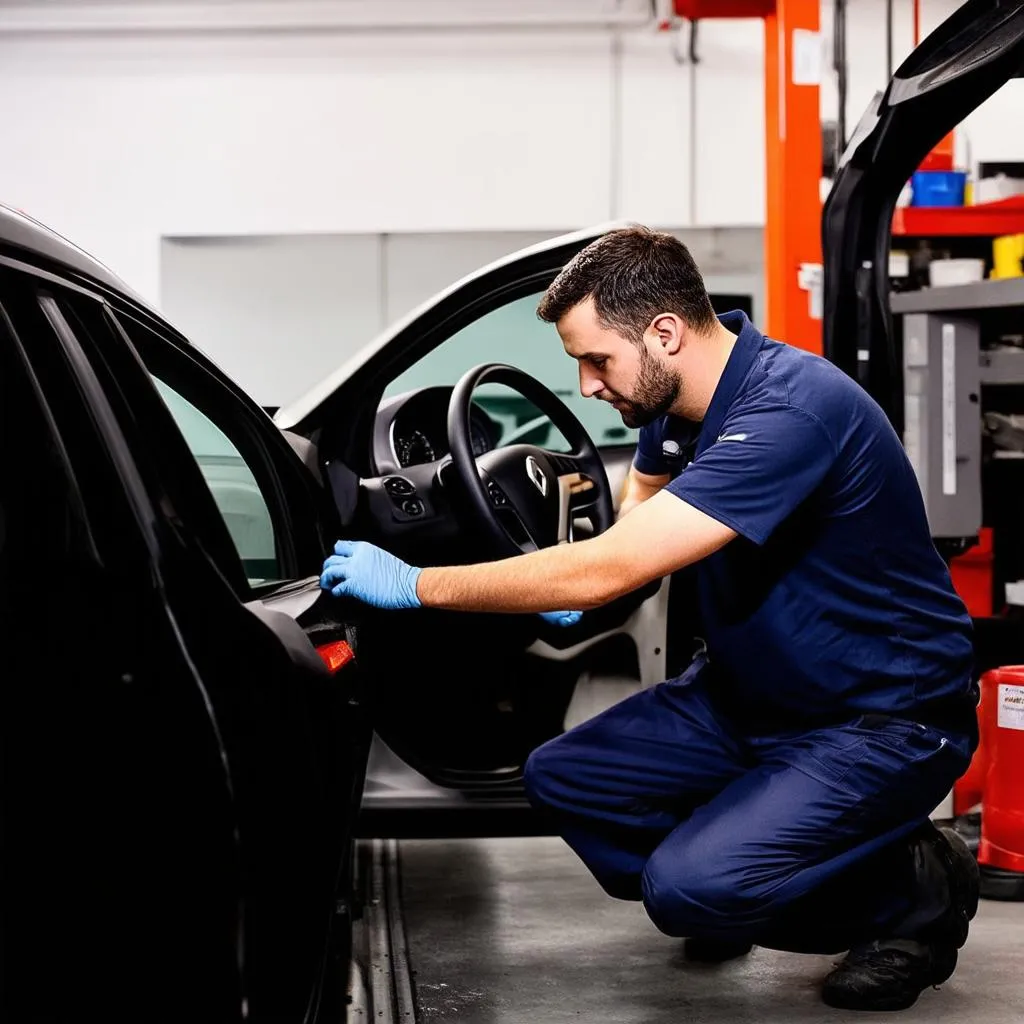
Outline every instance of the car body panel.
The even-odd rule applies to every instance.
[[[93,931],[88,948],[75,950],[76,969],[94,980],[69,992],[73,1003],[59,1019],[203,1019],[300,1020],[335,1019],[344,997],[327,982],[341,975],[328,969],[347,943],[348,872],[370,731],[358,701],[358,664],[331,675],[313,645],[353,637],[313,578],[279,582],[251,597],[226,525],[171,415],[107,300],[137,309],[110,289],[92,294],[77,274],[65,283],[52,263],[44,274],[5,258],[0,266],[0,302],[13,321],[24,359],[43,361],[50,375],[64,374],[88,412],[104,474],[78,463],[71,468],[94,487],[90,516],[116,495],[97,481],[116,480],[126,496],[140,543],[122,526],[111,550],[119,560],[139,551],[131,569],[97,564],[97,583],[79,597],[109,611],[104,624],[127,631],[125,643],[106,642],[109,657],[150,654],[166,671],[155,689],[139,667],[122,673],[149,705],[161,694],[164,708],[181,704],[190,678],[200,690],[198,705],[210,718],[209,742],[217,743],[201,787],[215,793],[215,773],[225,773],[218,811],[158,804],[175,784],[166,772],[197,773],[203,749],[168,711],[140,720],[128,687],[118,716],[93,723],[108,697],[78,707],[77,722],[62,720],[58,704],[49,711],[66,743],[49,749],[48,773],[94,778],[98,766],[145,743],[119,784],[98,786],[82,807],[101,810],[86,850],[68,850],[72,862],[91,867],[105,906],[88,915]],[[301,500],[309,476],[266,415],[232,399],[217,380],[198,378],[267,438],[256,443],[304,541],[288,549],[289,568],[302,562],[301,547],[320,564],[322,537],[317,505]],[[49,850],[37,849],[34,858],[17,853],[22,886],[47,907],[53,881],[32,873],[28,864],[51,865]],[[68,578],[45,581],[61,603],[89,580],[70,563]],[[104,740],[104,754],[82,750],[75,725]],[[33,962],[25,977],[34,979],[43,954],[33,934],[23,944]],[[28,809],[46,792],[34,782],[17,791]],[[217,829],[232,848],[215,855],[209,836]],[[92,668],[87,643],[77,649],[80,672]],[[151,1006],[153,991],[180,994],[157,1008]],[[203,882],[216,863],[224,865],[215,887]],[[61,679],[59,661],[38,681]],[[4,746],[27,757],[20,736]],[[23,830],[32,843],[51,828]],[[126,938],[144,959],[137,964],[123,944]],[[114,594],[104,603],[99,584],[109,581]],[[44,624],[62,621],[39,604]],[[32,618],[22,630],[27,640],[39,629]],[[113,982],[109,965],[131,977]],[[128,849],[135,861],[130,870],[121,862]],[[115,932],[102,926],[103,919],[123,925]],[[87,432],[77,429],[74,441],[84,445]],[[200,846],[196,823],[207,821]],[[90,690],[73,691],[79,704]],[[223,950],[218,967],[211,946]],[[211,910],[195,911],[199,897]],[[180,836],[152,832],[176,828]]]

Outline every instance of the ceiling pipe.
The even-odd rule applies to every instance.
[[[429,0],[253,0],[246,2],[175,2],[95,3],[66,1],[42,5],[26,2],[0,6],[0,36],[46,36],[329,32],[333,34],[381,32],[489,32],[505,30],[605,30],[655,27],[658,0],[611,0],[559,10],[556,0],[541,3],[489,5],[479,2],[454,4],[449,1],[430,9]]]

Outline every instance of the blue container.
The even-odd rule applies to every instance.
[[[912,207],[958,207],[964,205],[967,173],[958,171],[920,171],[912,174]]]

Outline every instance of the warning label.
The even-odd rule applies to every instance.
[[[1019,686],[1000,684],[998,690],[998,727],[1003,728],[1024,731],[1024,686]]]

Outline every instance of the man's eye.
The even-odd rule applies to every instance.
[[[595,369],[600,370],[604,368],[606,364],[607,360],[606,358],[591,359],[592,364]]]

